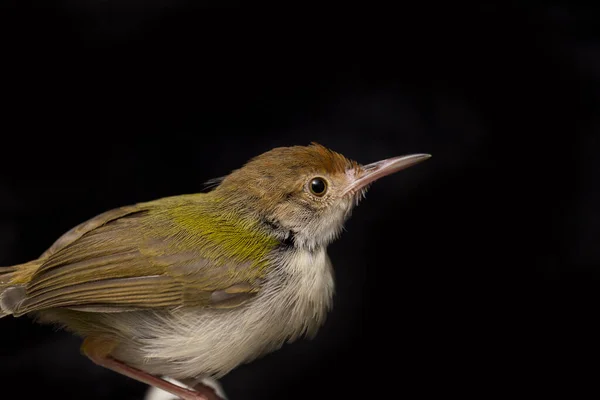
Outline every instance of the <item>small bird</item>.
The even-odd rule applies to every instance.
[[[206,377],[219,378],[236,368],[301,337],[313,338],[331,308],[334,291],[334,276],[326,248],[340,233],[346,221],[373,181],[430,158],[429,154],[417,154],[361,165],[317,143],[306,146],[278,147],[251,159],[242,167],[212,182],[215,187],[207,192],[169,197],[110,210],[78,225],[63,235],[35,261],[0,269],[0,317],[30,315],[38,322],[53,324],[83,337],[82,353],[99,365],[168,392],[185,400],[204,400],[218,397],[197,383]],[[174,379],[195,390],[186,389],[161,377]]]

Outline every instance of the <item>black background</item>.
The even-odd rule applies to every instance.
[[[15,9],[3,13],[0,172],[0,266],[33,260],[67,229],[110,208],[166,196],[200,191],[205,180],[228,173],[251,157],[277,146],[319,142],[363,163],[415,152],[432,153],[433,159],[375,184],[347,224],[347,231],[329,248],[338,279],[334,310],[315,340],[299,342],[234,371],[222,380],[230,400],[261,399],[390,398],[418,393],[421,397],[439,395],[485,398],[497,393],[538,395],[566,388],[571,391],[597,379],[598,301],[600,282],[598,152],[600,57],[599,14],[595,9],[554,6],[510,8],[492,5],[460,9],[433,5],[370,13],[341,10],[211,9],[192,8],[186,1],[63,1],[57,9]],[[48,396],[67,399],[141,399],[147,387],[94,365],[78,353],[79,339],[22,318],[0,320],[0,381],[4,398],[36,399]]]

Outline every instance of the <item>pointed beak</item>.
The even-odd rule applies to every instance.
[[[415,165],[430,158],[431,154],[415,154],[387,159],[366,165],[361,167],[362,173],[354,182],[350,184],[344,192],[344,195],[350,193],[354,194],[369,185],[373,182],[383,177]]]

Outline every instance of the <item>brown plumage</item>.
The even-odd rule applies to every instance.
[[[271,213],[276,206],[285,198],[289,198],[303,190],[307,175],[318,176],[345,176],[348,171],[358,176],[361,172],[360,165],[355,161],[348,159],[342,155],[317,143],[312,143],[308,146],[296,146],[275,148],[251,159],[241,168],[233,171],[224,179],[218,189],[229,193],[226,197],[232,201],[238,200],[243,203],[252,202],[260,203],[260,207],[254,207],[267,214]],[[239,192],[234,188],[245,187],[244,191]]]

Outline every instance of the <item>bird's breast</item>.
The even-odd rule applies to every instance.
[[[135,353],[120,355],[130,363],[151,373],[179,378],[207,375],[222,376],[237,366],[279,348],[287,341],[292,341],[303,335],[313,336],[324,322],[332,301],[334,286],[332,266],[324,248],[313,252],[291,249],[277,255],[259,294],[251,301],[235,309],[219,310],[205,310],[184,309],[165,314],[153,313],[150,319],[147,314],[140,314],[136,328],[148,338],[124,348]]]
[[[319,326],[324,322],[327,312],[330,308],[334,291],[334,283],[332,267],[328,256],[324,247],[313,251],[295,249],[287,252],[282,258],[282,264],[279,272],[281,276],[272,278],[274,282],[282,282],[281,286],[275,296],[282,304],[280,312],[287,315],[287,321],[291,330],[290,334],[293,340],[299,334],[306,333],[310,336],[314,335]]]

